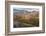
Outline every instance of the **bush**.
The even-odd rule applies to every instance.
[[[24,26],[30,26],[30,25],[34,26],[39,26],[39,18],[38,17],[34,17],[34,16],[28,20],[23,18],[22,20],[22,17],[18,16],[17,15],[14,19],[15,22],[16,20],[22,23],[26,23]],[[28,24],[29,24],[29,25],[25,25]],[[22,25],[24,24],[20,24]]]

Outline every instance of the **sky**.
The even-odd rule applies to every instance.
[[[12,11],[28,11],[29,12],[35,10],[35,11],[39,11],[39,9],[33,8],[20,8],[16,7],[12,9],[14,10]]]

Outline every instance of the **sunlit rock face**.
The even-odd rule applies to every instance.
[[[31,17],[38,17],[39,15],[38,11],[31,11],[33,12],[28,12],[22,13],[24,14],[19,13],[14,16],[14,19],[18,18],[19,19],[24,19],[29,20],[33,18]]]

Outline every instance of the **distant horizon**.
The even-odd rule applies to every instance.
[[[39,9],[33,8],[19,8],[15,7],[17,8],[13,8],[14,13],[16,10],[17,12],[20,11],[26,11],[30,12],[35,11],[39,11]]]

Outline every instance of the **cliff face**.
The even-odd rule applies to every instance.
[[[19,13],[15,15],[14,14],[14,19],[16,18],[19,17],[17,18],[21,17],[21,19],[27,19],[28,20],[32,18],[33,17],[39,17],[39,12],[37,11],[33,11],[31,12],[24,12],[23,14]],[[16,17],[16,16],[17,16],[18,17]]]

